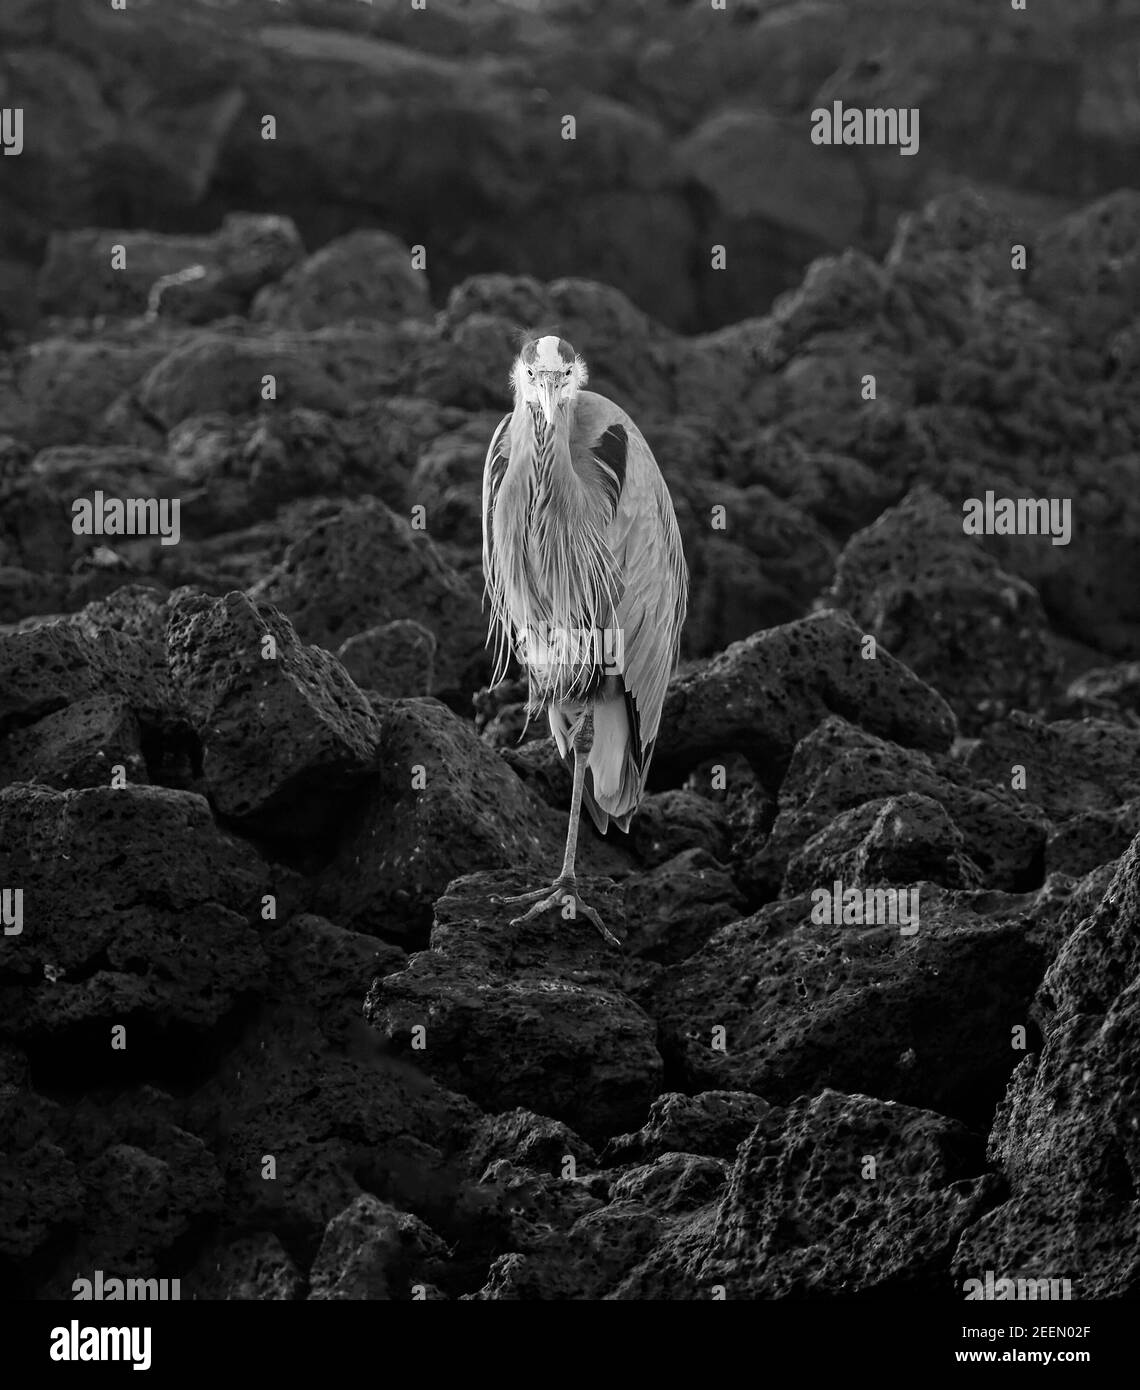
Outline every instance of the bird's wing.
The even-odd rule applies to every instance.
[[[611,402],[590,392],[591,402],[583,421],[585,439],[591,441],[579,452],[581,472],[587,451],[597,472],[597,482],[614,509],[605,536],[622,583],[615,624],[623,638],[623,678],[633,740],[632,755],[641,774],[647,769],[660,723],[666,688],[677,659],[680,635],[687,608],[687,574],[677,522],[668,489],[647,442],[625,412]]]
[[[482,561],[485,584],[485,594],[491,608],[491,627],[496,630],[496,682],[504,672],[510,646],[509,624],[505,615],[502,585],[495,562],[493,543],[493,520],[498,491],[509,462],[510,442],[508,427],[511,416],[506,415],[493,434],[485,460],[482,491]]]
[[[671,497],[647,443],[635,429],[628,440],[624,483],[608,539],[624,582],[616,623],[624,635],[624,684],[633,705],[634,757],[642,773],[647,769],[657,734],[668,681],[676,665],[681,632],[687,608],[687,572]]]
[[[506,415],[494,432],[485,459],[482,490],[482,529],[483,543],[482,552],[484,577],[489,587],[491,583],[493,552],[493,513],[498,490],[509,461],[509,435],[507,429],[512,416]]]

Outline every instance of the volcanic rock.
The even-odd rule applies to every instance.
[[[437,904],[430,950],[416,955],[405,970],[375,982],[366,1004],[366,1018],[392,1043],[441,1081],[486,1107],[508,1105],[539,1109],[580,1131],[587,1140],[639,1122],[656,1092],[663,1072],[652,1019],[620,992],[612,951],[587,920],[537,921],[511,929],[504,920],[518,910],[504,906],[491,918],[487,895],[511,887],[518,875],[483,875],[457,881]],[[583,895],[605,918],[612,898],[591,893],[592,880],[580,879]],[[512,1040],[506,1055],[500,1046],[504,1036]]]
[[[678,675],[668,690],[658,742],[658,759],[677,771],[728,749],[745,753],[763,778],[780,781],[799,739],[831,713],[842,713],[873,733],[919,748],[936,750],[947,747],[954,733],[954,717],[939,695],[884,651],[865,659],[863,634],[844,613],[828,610],[738,642],[704,666]]]

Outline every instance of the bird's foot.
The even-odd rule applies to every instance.
[[[493,897],[492,901],[498,903],[516,904],[521,903],[533,903],[542,898],[548,897],[553,889],[544,887],[530,892],[504,897]],[[563,881],[557,879],[553,888]]]
[[[620,949],[623,944],[604,924],[598,913],[578,896],[575,878],[558,878],[550,889],[543,889],[503,899],[506,903],[533,903],[526,912],[510,921],[512,926],[519,926],[532,920],[552,909],[558,909],[566,920],[573,920],[580,916],[591,922],[608,943]]]

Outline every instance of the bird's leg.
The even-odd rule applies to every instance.
[[[553,885],[555,889],[566,882],[572,886],[576,882],[575,869],[576,851],[585,773],[593,737],[592,709],[588,707],[574,732],[573,743],[575,760],[572,798],[562,871]],[[509,903],[533,902],[548,895],[550,890],[545,888],[503,899]]]
[[[586,769],[593,742],[593,712],[591,704],[585,710],[574,738],[574,773],[571,804],[563,864],[558,881],[573,884],[575,880],[575,866],[581,807]]]
[[[564,912],[569,902],[571,919],[580,914],[590,921],[610,944],[620,947],[622,943],[605,926],[597,912],[580,898],[577,891],[575,865],[581,806],[586,768],[593,739],[593,721],[592,706],[588,706],[574,734],[575,765],[571,807],[562,869],[550,890],[543,889],[504,900],[511,903],[530,902],[534,904],[527,912],[512,920],[512,925],[520,925],[555,907]]]

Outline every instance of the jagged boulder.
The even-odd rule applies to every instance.
[[[431,1075],[486,1107],[512,1105],[541,1109],[593,1140],[641,1121],[661,1082],[662,1068],[652,1019],[622,992],[618,960],[591,923],[584,920],[540,920],[512,929],[505,920],[518,910],[493,902],[518,881],[518,875],[482,875],[457,881],[437,904],[430,950],[418,953],[405,970],[376,981],[365,1005],[366,1018],[407,1057],[414,1059]],[[594,903],[604,918],[614,899],[595,895]],[[590,900],[589,882],[583,880],[583,894]],[[506,1054],[501,1046],[504,1037],[512,1040]]]

